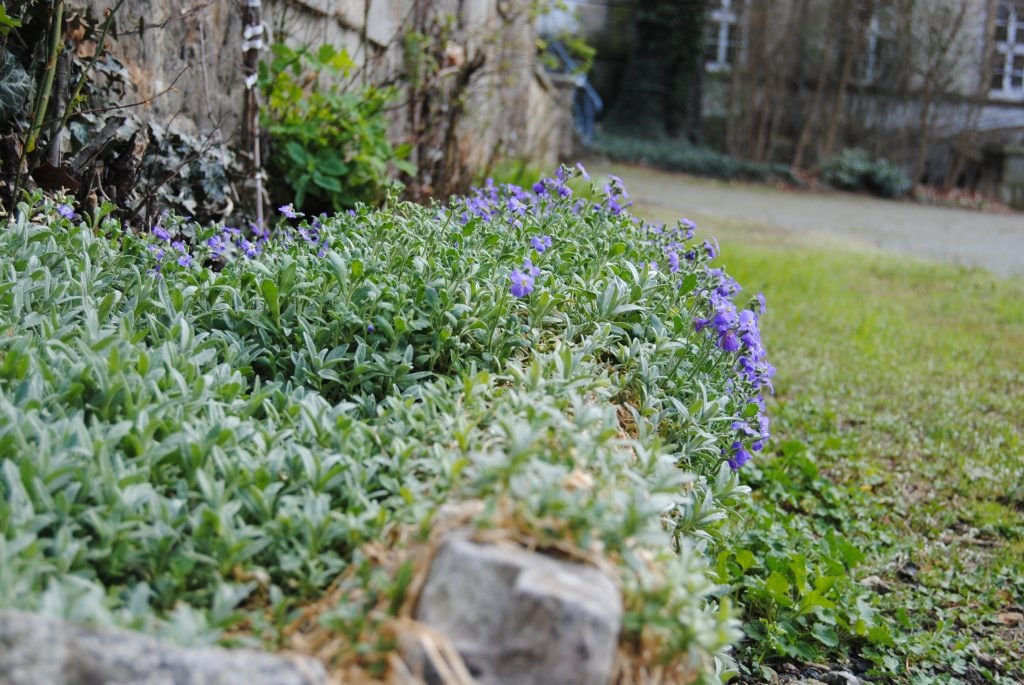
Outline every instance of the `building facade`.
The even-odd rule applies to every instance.
[[[743,157],[810,167],[847,147],[861,147],[897,162],[921,182],[964,186],[999,195],[1005,201],[1024,205],[1024,178],[1018,178],[1024,144],[1024,0],[711,0],[705,29],[704,142]],[[616,85],[630,52],[629,9],[637,0],[578,0],[572,4],[580,19],[580,29],[599,50],[593,80],[606,101],[614,100]]]

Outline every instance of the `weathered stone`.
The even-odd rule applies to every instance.
[[[850,672],[841,670],[839,671],[833,671],[822,676],[822,680],[828,685],[864,685],[864,681]]]
[[[232,650],[208,647],[189,649],[170,645],[144,635],[122,630],[102,629],[74,624],[43,616],[15,611],[0,611],[0,685],[321,685],[328,681],[321,663],[311,659],[243,650]]]
[[[124,102],[147,103],[134,113],[194,136],[219,127],[227,139],[236,136],[240,125],[245,89],[244,74],[239,68],[242,53],[243,31],[238,3],[222,2],[181,3],[176,0],[127,0],[118,10],[117,27],[130,27],[108,43],[111,55],[125,65],[127,75]],[[449,14],[459,28],[452,39],[471,56],[481,52],[488,56],[485,64],[466,89],[466,113],[457,132],[469,166],[483,167],[495,149],[514,158],[534,156],[538,142],[548,145],[534,162],[550,168],[556,155],[550,145],[566,146],[566,141],[538,134],[533,128],[550,128],[549,120],[528,120],[525,104],[535,79],[536,27],[527,3],[501,0],[435,0],[422,4],[442,19]],[[406,35],[415,30],[411,0],[262,0],[262,18],[267,30],[263,37],[268,42],[283,41],[294,47],[303,45],[316,48],[325,43],[348,51],[357,69],[365,68],[372,82],[403,83]],[[406,138],[409,124],[401,115],[406,108],[395,108],[392,138]],[[107,0],[81,0],[90,17],[102,17],[110,4]],[[570,110],[558,113],[561,120],[572,116]],[[555,105],[566,107],[566,99],[559,97]]]
[[[517,684],[602,685],[610,681],[616,652],[622,614],[621,594],[613,581],[596,568],[514,548],[477,543],[455,536],[438,549],[419,600],[415,618],[447,635],[480,685]]]

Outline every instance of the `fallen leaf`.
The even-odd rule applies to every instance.
[[[1004,626],[1015,626],[1024,624],[1024,613],[1014,612],[1005,612],[997,614],[997,618]]]

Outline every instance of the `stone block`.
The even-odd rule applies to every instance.
[[[245,650],[231,650],[211,647],[185,648],[174,646],[144,635],[127,631],[83,626],[36,614],[6,610],[0,612],[0,685],[326,685],[327,677],[321,664],[313,659]]]
[[[435,556],[417,606],[416,619],[447,635],[480,685],[605,685],[611,681],[623,613],[620,591],[612,580],[596,568],[516,548],[475,543],[463,537],[454,537],[443,544]]]

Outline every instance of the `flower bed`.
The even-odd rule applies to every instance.
[[[382,577],[364,550],[369,543],[402,546],[400,530],[426,530],[442,503],[483,501],[480,525],[500,519],[536,540],[602,555],[617,567],[628,613],[622,642],[679,676],[716,678],[729,669],[728,648],[739,636],[729,608],[708,576],[708,553],[727,508],[746,496],[734,473],[769,437],[763,399],[772,374],[756,326],[764,302],[736,303],[740,286],[710,263],[716,245],[694,239],[694,224],[650,225],[630,216],[626,192],[617,178],[585,200],[565,185],[579,170],[565,170],[529,189],[489,185],[446,206],[395,205],[312,219],[285,207],[274,232],[197,226],[169,216],[147,234],[135,235],[100,214],[81,219],[71,207],[36,199],[0,235],[0,554],[0,604],[145,629],[189,643],[219,638],[276,645],[285,625],[342,573],[361,588],[321,620],[353,641],[370,634],[400,602],[408,581]],[[362,657],[381,648],[353,645]],[[368,610],[388,595],[384,612]]]

